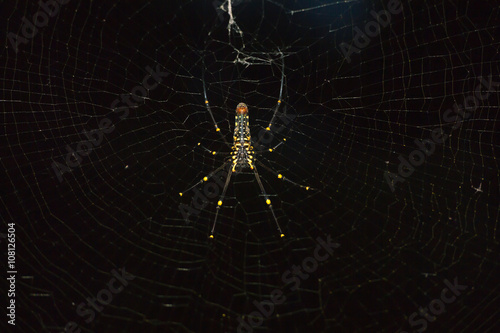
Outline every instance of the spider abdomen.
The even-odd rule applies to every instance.
[[[239,169],[247,167],[247,166],[253,169],[253,148],[251,145],[251,138],[249,125],[248,106],[244,103],[239,103],[236,109],[235,122],[235,128],[233,138],[232,156],[233,172],[238,168]]]

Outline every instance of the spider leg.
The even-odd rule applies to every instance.
[[[185,190],[185,191],[179,193],[180,197],[181,196],[195,187],[206,181],[219,171],[225,167],[230,161],[226,161],[224,164],[206,176],[201,180]]]
[[[253,168],[254,174],[261,190],[262,195],[263,195],[275,221],[276,225],[281,237],[284,237],[284,235],[277,220],[275,213],[272,207],[271,201],[266,193],[261,181],[260,178],[259,174],[257,170],[256,165],[254,165]]]
[[[222,193],[217,204],[216,209],[216,213],[213,225],[211,231],[210,238],[214,238],[213,234],[216,225],[219,212],[221,205],[222,207],[223,200],[225,196],[226,191],[229,184],[232,173],[233,171],[231,166],[229,169],[229,170]]]
[[[286,142],[286,138],[283,138],[283,141],[282,141],[272,148],[269,149],[270,153],[271,152],[281,145],[285,143]]]
[[[257,160],[256,162],[267,170],[276,175],[278,178],[293,184],[306,190],[315,190],[315,189],[308,186],[302,185],[291,180],[287,178],[281,174],[275,171],[261,162]]]
[[[207,110],[210,115],[211,118],[215,127],[216,132],[218,132],[225,143],[228,147],[232,147],[231,146],[226,139],[222,134],[221,131],[216,122],[212,112],[210,106],[207,96],[205,80],[204,76],[204,72],[203,70],[202,77],[203,87],[204,99],[204,103]]]
[[[203,144],[199,143],[196,145],[198,146],[208,153],[212,155],[216,155],[217,153],[216,151],[212,151],[205,147]]]
[[[255,150],[254,153],[259,153],[269,152],[273,152],[276,148],[280,146],[286,142],[286,138],[283,138],[283,140],[273,147],[265,150]],[[256,145],[260,144],[257,141]]]
[[[281,79],[280,92],[276,107],[274,113],[268,126],[268,127],[265,129],[269,131],[274,121],[279,108],[281,103],[282,103],[282,96],[284,81],[284,56],[282,52],[281,52],[278,47],[278,50],[281,55],[281,63],[282,61],[281,72],[282,72]]]

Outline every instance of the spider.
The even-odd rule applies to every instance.
[[[219,211],[222,205],[232,174],[237,173],[246,168],[250,168],[253,172],[262,194],[275,222],[281,238],[285,236],[279,224],[270,199],[264,188],[257,168],[257,164],[276,174],[278,178],[289,182],[306,190],[314,190],[308,186],[301,185],[287,178],[271,169],[254,157],[257,152],[252,145],[249,122],[249,107],[244,103],[240,103],[236,106],[235,119],[235,126],[233,136],[233,145],[228,143],[217,124],[211,110],[207,95],[205,82],[203,74],[202,79],[203,83],[204,103],[206,109],[210,116],[215,128],[215,131],[219,133],[226,144],[231,150],[229,157],[220,167],[213,171],[198,182],[184,191],[179,193],[180,196],[209,179],[215,176],[218,172],[227,168],[227,174],[221,195],[217,203],[215,216],[209,238],[214,238],[214,232],[218,217]],[[280,50],[282,64],[280,90],[279,97],[271,120],[266,128],[267,131],[270,131],[279,109],[282,102],[282,96],[284,80],[284,61],[283,54]],[[214,155],[216,151],[211,151],[198,143],[205,150]],[[267,150],[271,152],[284,142],[281,142],[273,148]]]

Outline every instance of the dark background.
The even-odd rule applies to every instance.
[[[386,8],[387,1],[241,1],[234,4],[233,13],[242,36],[233,29],[228,34],[228,14],[209,1],[70,1],[16,54],[7,38],[0,55],[2,113],[1,144],[1,215],[4,223],[17,222],[17,325],[13,330],[3,317],[0,326],[11,332],[61,332],[68,321],[78,322],[83,332],[237,332],[237,318],[256,310],[252,302],[266,300],[273,289],[282,289],[287,299],[255,332],[386,332],[411,331],[408,316],[441,295],[444,278],[470,287],[426,328],[430,332],[495,332],[499,330],[498,243],[498,118],[500,94],[496,91],[403,183],[392,193],[384,178],[384,171],[397,172],[399,154],[406,157],[415,149],[414,139],[428,139],[433,128],[441,126],[450,134],[442,113],[475,90],[479,77],[493,75],[493,81],[500,81],[500,10],[497,1],[402,1],[404,10],[348,63],[339,51],[340,43],[352,43],[354,26],[362,29],[372,18],[368,12]],[[286,76],[282,109],[298,117],[274,138],[273,145],[286,138],[287,142],[275,152],[256,157],[275,170],[317,190],[308,191],[279,180],[267,170],[258,168],[286,237],[281,239],[250,172],[232,178],[213,240],[208,239],[217,200],[211,200],[200,214],[185,222],[177,206],[190,203],[193,193],[178,197],[181,192],[221,165],[228,150],[216,132],[203,103],[203,76],[216,121],[228,141],[232,140],[235,106],[241,101],[249,105],[251,130],[254,137],[269,123],[280,89],[281,61],[278,50],[284,54]],[[84,138],[81,131],[96,129],[101,118],[110,118],[116,127],[60,184],[51,167],[52,161],[64,162],[67,144],[74,148]],[[113,269],[123,267],[137,277],[89,324],[75,313],[76,305],[105,287]],[[125,120],[119,120],[110,107],[112,101],[141,83],[147,66],[158,66],[170,74]],[[314,253],[315,238],[331,236],[341,247],[293,292],[281,279],[283,273]],[[2,35],[21,33],[23,15],[30,19],[40,9],[36,1],[0,3]],[[198,142],[219,153],[213,156],[196,147]]]

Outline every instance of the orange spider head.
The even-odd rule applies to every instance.
[[[248,113],[248,108],[246,104],[244,103],[239,103],[236,108],[236,114],[240,115],[244,115]]]

